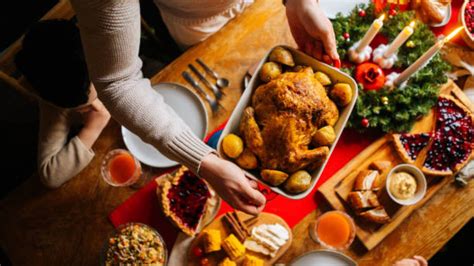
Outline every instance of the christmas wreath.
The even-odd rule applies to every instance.
[[[391,90],[386,88],[375,90],[364,88],[363,84],[359,84],[359,96],[354,110],[348,123],[349,127],[361,129],[374,128],[387,132],[404,132],[410,130],[415,120],[426,114],[436,103],[440,86],[448,81],[445,73],[451,68],[438,54],[422,69],[409,79],[406,87]],[[354,43],[362,38],[374,20],[379,16],[376,12],[373,4],[365,5],[361,4],[355,7],[348,17],[338,14],[332,22],[337,39],[339,54],[344,61],[349,62],[347,52]],[[393,68],[400,72],[412,64],[428,49],[436,42],[436,37],[427,26],[420,21],[416,21],[416,26],[413,34],[408,40],[398,51],[398,59]],[[415,12],[411,11],[398,12],[393,9],[384,11],[390,16],[384,23],[381,34],[390,43],[405,26],[416,19]],[[344,71],[354,76],[355,65],[345,65]]]

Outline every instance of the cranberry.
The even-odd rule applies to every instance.
[[[348,32],[344,32],[346,33],[343,33],[343,38],[347,40],[348,39],[350,38],[350,34]]]
[[[428,143],[431,137],[430,134],[424,133],[420,133],[422,134],[403,134],[400,136],[400,140],[403,146],[407,152],[411,159],[416,160],[416,158],[421,150],[428,145]]]

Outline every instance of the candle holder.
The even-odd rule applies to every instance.
[[[388,48],[388,46],[383,44],[381,44],[372,52],[373,61],[378,64],[381,68],[386,69],[391,69],[395,63],[398,59],[397,53],[393,53],[390,57],[385,57],[385,54]]]
[[[385,84],[384,87],[389,88],[387,89],[392,90],[396,88],[396,87],[402,89],[407,86],[407,81],[402,82],[401,84],[397,85],[394,81],[399,77],[400,73],[394,72],[393,72],[386,76]]]
[[[360,41],[355,43],[354,44],[349,50],[348,53],[350,61],[355,63],[360,64],[367,61],[371,58],[372,50],[372,48],[368,45],[364,47],[362,51],[359,51],[359,45]]]

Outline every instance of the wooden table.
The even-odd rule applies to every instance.
[[[106,184],[100,177],[100,163],[107,152],[116,148],[123,147],[119,126],[115,122],[111,122],[94,146],[96,156],[89,166],[76,177],[59,189],[50,191],[42,187],[37,176],[32,177],[0,202],[0,243],[14,265],[96,265],[103,242],[114,229],[106,217],[111,211],[137,190],[133,188],[114,188]],[[227,88],[223,103],[225,110],[215,116],[210,117],[210,131],[223,122],[229,116],[241,93],[243,76],[249,67],[256,62],[272,47],[278,44],[294,45],[280,0],[258,0],[245,13],[230,23],[222,30],[204,42],[188,51],[151,79],[153,84],[164,81],[186,84],[181,77],[181,72],[187,68],[187,64],[199,57],[231,81],[231,87]],[[445,187],[429,202],[416,212],[376,248],[366,253],[357,241],[347,253],[362,264],[388,264],[400,258],[417,254],[430,257],[434,254],[473,216],[474,185],[472,181],[464,190],[457,189],[451,184]],[[281,262],[290,262],[293,258],[310,250],[319,247],[308,238],[307,225],[322,211],[318,209],[303,219],[293,230],[295,238],[292,246],[286,255],[281,258]],[[148,172],[157,173],[161,170],[155,169]]]

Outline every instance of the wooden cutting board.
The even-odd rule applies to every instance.
[[[428,185],[426,195],[421,201],[414,205],[410,206],[401,206],[393,202],[389,197],[385,188],[385,181],[388,171],[381,173],[383,187],[379,193],[379,200],[381,204],[385,208],[391,219],[389,223],[383,225],[379,225],[365,221],[357,217],[350,207],[346,202],[347,196],[352,189],[355,179],[360,171],[368,169],[371,163],[377,161],[391,161],[392,167],[403,162],[391,142],[390,133],[375,142],[368,147],[341,169],[320,187],[319,191],[329,203],[332,208],[346,212],[353,217],[356,224],[356,236],[364,245],[369,250],[373,248],[396,228],[414,211],[426,202],[442,187],[446,184],[452,181],[452,177],[445,177],[443,178],[427,176]],[[440,93],[446,95],[451,95],[456,98],[474,113],[474,106],[459,88],[451,80],[441,88]],[[432,111],[415,124],[411,133],[417,133],[428,132],[432,131],[434,124],[434,112]]]
[[[261,213],[258,218],[257,222],[248,229],[263,224],[273,224],[277,223],[285,227],[289,233],[289,240],[279,250],[275,257],[271,258],[258,253],[255,253],[251,251],[246,251],[246,253],[260,258],[264,260],[265,264],[269,266],[272,265],[287,251],[291,244],[293,238],[291,229],[283,219],[276,215],[269,213]],[[216,229],[220,231],[222,240],[226,238],[231,232],[223,219],[224,215],[223,214],[203,229],[204,232],[207,229]],[[196,258],[192,251],[196,246],[202,244],[202,233],[199,233],[194,239],[191,244],[188,251],[187,260],[189,266],[200,265],[200,258]],[[203,256],[209,259],[209,265],[216,265],[227,256],[224,250],[222,250]],[[253,217],[249,215],[241,212],[238,212],[239,217],[244,221]],[[241,260],[236,265],[242,265]]]

